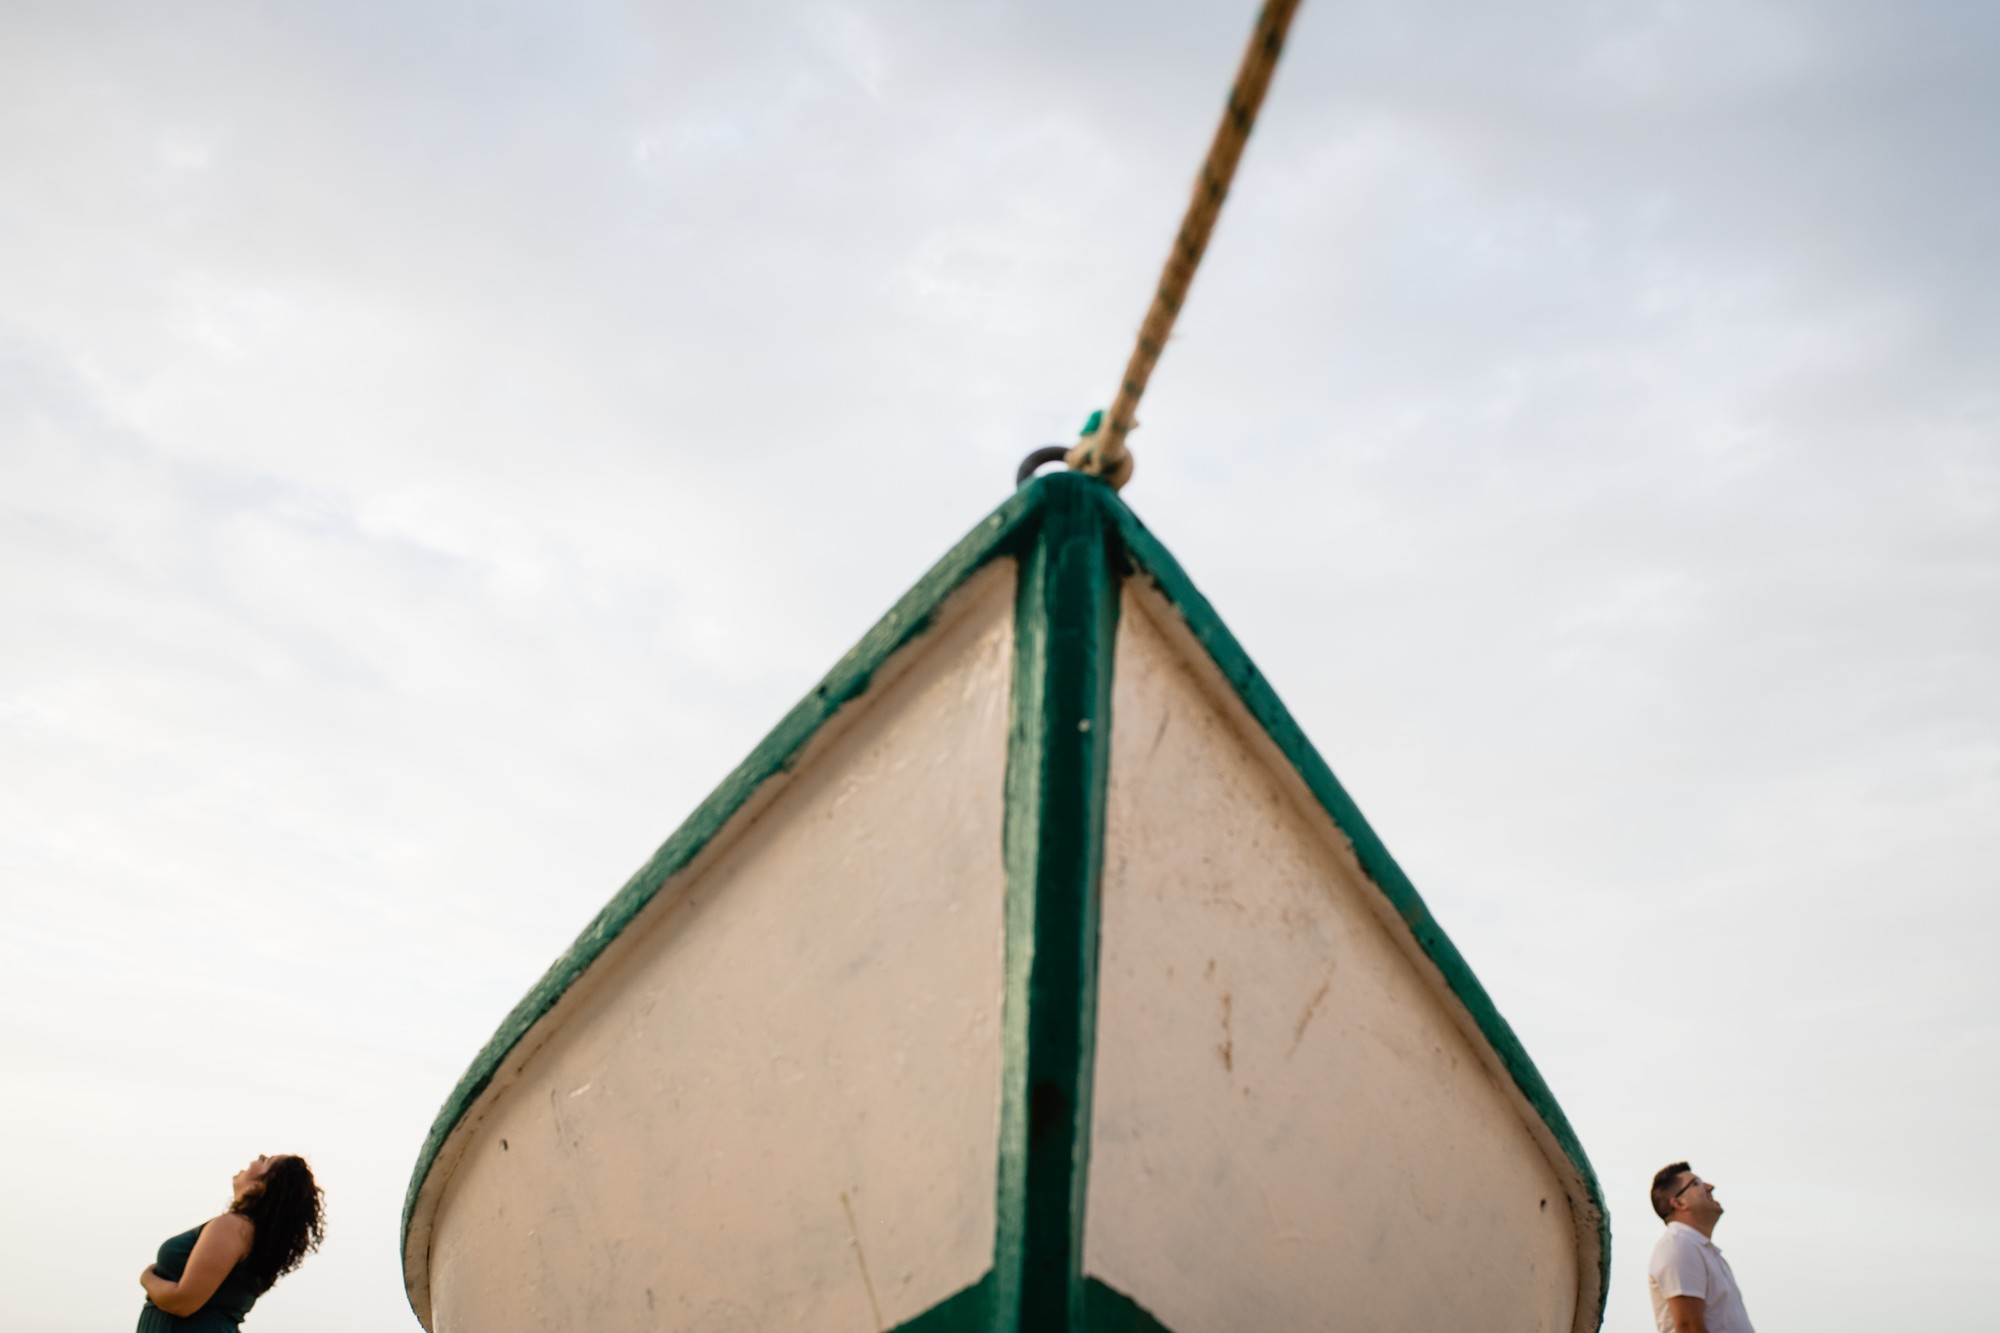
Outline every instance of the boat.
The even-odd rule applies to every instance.
[[[972,530],[889,611],[621,888],[504,1021],[445,1102],[415,1164],[403,1213],[403,1266],[411,1306],[429,1333],[613,1330],[1052,1333],[1098,1330],[1246,1333],[1256,1330],[1592,1331],[1603,1318],[1609,1215],[1583,1147],[1528,1055],[1423,900],[1208,600],[1106,481],[1066,471],[1031,479]]]

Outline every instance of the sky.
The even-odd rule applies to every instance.
[[[635,867],[904,589],[1005,495],[1025,452],[1068,439],[1113,390],[1254,14],[1251,4],[1032,3],[133,3],[7,0],[0,10],[0,1227],[12,1326],[66,1333],[123,1326],[157,1242],[221,1209],[230,1173],[260,1151],[308,1154],[330,1194],[330,1239],[251,1316],[258,1333],[412,1331],[396,1244],[401,1193],[435,1109],[501,1017]],[[1613,1211],[1610,1333],[1646,1330],[1647,1182],[1658,1165],[1688,1157],[1729,1209],[1717,1233],[1762,1328],[1990,1330],[2000,1056],[2000,286],[2000,9],[1972,0],[1678,0],[1656,3],[1315,0],[1303,9],[1207,260],[1142,407],[1128,501],[1208,594],[1410,874],[1536,1060],[1590,1152]]]

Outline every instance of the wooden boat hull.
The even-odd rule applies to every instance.
[[[414,1310],[432,1333],[521,1329],[888,1330],[1596,1329],[1601,1317],[1609,1225],[1588,1159],[1524,1051],[1372,831],[1175,561],[1100,482],[1064,474],[1030,483],[939,564],[628,883],[495,1035],[443,1109],[413,1176],[405,1217],[405,1273]]]

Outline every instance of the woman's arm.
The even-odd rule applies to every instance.
[[[253,1234],[253,1223],[239,1214],[226,1213],[206,1223],[198,1237],[179,1281],[164,1280],[150,1265],[140,1276],[150,1302],[167,1313],[179,1316],[191,1315],[203,1308],[232,1269],[248,1254]]]

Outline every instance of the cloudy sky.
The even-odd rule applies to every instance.
[[[226,1203],[227,1176],[257,1151],[307,1152],[332,1194],[332,1239],[253,1316],[260,1333],[410,1329],[395,1238],[402,1187],[435,1108],[504,1012],[624,878],[898,594],[1006,493],[1021,454],[1070,435],[1115,383],[1254,8],[1086,3],[130,3],[6,0],[0,18],[0,1229],[12,1326],[68,1333],[125,1326],[154,1246]],[[1974,0],[1685,0],[1645,3],[1312,0],[1302,14],[1207,263],[1143,409],[1129,500],[1212,597],[1439,913],[1562,1099],[1606,1185],[1616,1239],[1607,1330],[1643,1331],[1651,1170],[1688,1155],[1731,1209],[1718,1234],[1766,1328],[1990,1330],[2000,1061],[2000,260],[2000,9]]]

